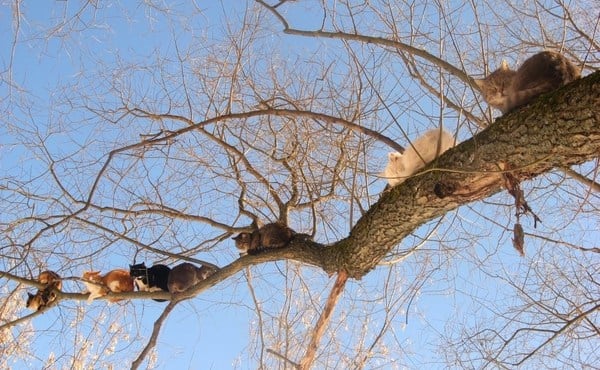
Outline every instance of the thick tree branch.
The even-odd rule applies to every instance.
[[[599,156],[600,150],[600,71],[543,97],[533,103],[498,119],[489,128],[445,153],[436,161],[430,164],[421,174],[386,192],[356,224],[348,237],[328,246],[324,246],[308,241],[292,242],[290,248],[274,251],[251,257],[257,262],[287,258],[318,266],[331,274],[337,271],[346,271],[351,278],[360,278],[372,269],[406,236],[422,225],[464,204],[486,198],[500,191],[503,183],[502,175],[504,167],[519,181],[530,179],[560,167],[583,163]]]

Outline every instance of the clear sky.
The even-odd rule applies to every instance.
[[[245,14],[244,1],[196,2],[196,6],[175,5],[169,17],[147,5],[129,1],[114,7],[110,2],[82,3],[67,1],[22,2],[17,10],[12,2],[0,5],[0,56],[0,98],[4,119],[34,135],[48,136],[47,151],[58,158],[69,153],[80,154],[89,150],[88,167],[99,169],[115,141],[114,148],[136,142],[140,134],[154,131],[159,125],[150,121],[147,128],[133,124],[120,131],[110,122],[104,131],[97,123],[100,118],[80,109],[67,110],[71,89],[98,88],[83,99],[95,107],[110,107],[116,97],[101,94],[109,85],[123,83],[123,92],[135,91],[153,107],[167,107],[162,91],[173,85],[162,85],[161,76],[178,76],[178,53],[192,55],[184,68],[203,68],[204,48],[227,39],[228,26],[237,29]],[[337,333],[350,349],[356,340],[348,333],[357,333],[362,322],[352,318],[369,311],[372,329],[364,336],[368,341],[375,337],[387,314],[385,307],[394,307],[391,333],[386,333],[385,345],[406,348],[407,357],[398,359],[398,365],[385,359],[382,366],[445,368],[439,361],[445,354],[430,352],[456,314],[478,309],[480,318],[488,315],[511,294],[511,287],[503,284],[505,276],[526,274],[542,245],[532,240],[525,258],[520,258],[511,245],[511,230],[502,228],[512,221],[511,199],[504,194],[447,214],[438,228],[437,222],[424,226],[402,243],[403,249],[418,244],[432,231],[424,252],[407,257],[405,263],[381,266],[360,281],[350,281],[336,309]],[[258,338],[255,305],[245,276],[241,274],[178,306],[167,320],[158,338],[156,367],[160,369],[254,369],[257,363],[247,355]],[[51,353],[72,353],[72,338],[110,347],[109,337],[119,338],[110,359],[131,359],[148,340],[154,321],[167,303],[137,300],[109,308],[104,300],[92,303],[66,302],[31,321],[35,355],[26,361],[18,360],[13,368],[41,368]],[[262,317],[264,326],[277,325],[276,318],[285,308],[293,312],[287,291],[298,290],[290,299],[299,301],[317,296],[322,303],[334,279],[311,267],[279,262],[256,266],[251,271],[254,290],[270,315]],[[51,235],[44,242],[56,242],[56,256],[44,261],[31,260],[14,273],[26,275],[45,264],[67,276],[78,276],[87,268],[107,270],[131,264],[136,249],[118,239],[113,246],[94,257],[94,238],[86,233],[78,243],[77,232],[72,239]],[[37,148],[14,144],[25,138],[8,124],[0,128],[0,174],[15,173],[46,178],[44,159]],[[307,60],[318,51],[329,63],[337,58],[336,42],[275,35],[258,41],[257,45],[279,44],[277,56],[287,66],[293,66],[303,49]],[[196,257],[223,266],[238,257],[232,241],[228,240]],[[204,235],[202,226],[181,225],[180,241],[196,245],[216,234]],[[320,21],[298,6],[289,18],[306,28],[317,27]],[[218,196],[210,195],[198,207],[217,218],[226,211],[218,207]],[[414,296],[396,290],[398,296],[384,297],[382,287],[388,284],[397,284],[412,292],[415,284],[422,284]],[[64,183],[75,194],[85,195],[94,178],[85,178],[79,183]],[[137,236],[146,243],[161,238],[149,227]],[[162,162],[147,161],[156,167],[150,172],[160,188]],[[388,147],[376,146],[371,158],[385,158]],[[299,271],[304,279],[283,278],[281,271]],[[127,315],[120,328],[109,325],[115,315]],[[368,164],[372,174],[384,168],[382,159]],[[418,118],[411,118],[411,136],[422,128]],[[481,241],[461,238],[465,230],[482,236]],[[64,291],[82,289],[78,282],[66,281]],[[548,208],[556,199],[539,199],[532,203]],[[68,265],[68,252],[83,258],[74,266]],[[140,253],[148,266],[156,259],[150,253]],[[371,190],[380,191],[385,183],[373,180]],[[112,75],[113,81],[97,79],[101,71]],[[459,133],[459,142],[472,134],[464,128]],[[78,170],[57,165],[59,171],[72,174]],[[392,127],[388,134],[396,140],[402,135]],[[130,363],[115,362],[113,368],[128,368]],[[63,325],[70,326],[67,339],[62,338]],[[121,78],[119,74],[139,74],[139,78]],[[162,70],[151,69],[163,57]],[[465,327],[472,323],[468,314],[463,317]],[[388,305],[386,299],[398,299],[398,304]],[[542,223],[540,233],[553,227]],[[11,262],[4,261],[3,269],[11,269]],[[102,353],[105,349],[96,347],[90,351]],[[422,116],[436,113],[433,107]],[[565,225],[564,232],[577,233]],[[404,112],[393,110],[398,119]],[[593,236],[581,236],[585,243]],[[59,359],[62,368],[69,361]],[[482,223],[482,214],[491,217]],[[207,103],[206,116],[212,115]],[[481,306],[480,299],[491,303]],[[136,86],[124,85],[133,80]],[[328,243],[336,238],[328,235]],[[597,228],[589,234],[598,235]]]

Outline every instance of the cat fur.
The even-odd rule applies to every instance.
[[[84,284],[89,292],[88,303],[89,303],[96,298],[104,296],[111,292],[117,293],[122,292],[133,292],[134,287],[133,280],[130,275],[129,272],[123,269],[115,269],[102,276],[101,276],[99,271],[92,271],[84,272],[83,274]],[[113,303],[122,299],[112,298],[108,300]]]
[[[146,267],[144,262],[139,264],[130,265],[130,274],[133,279],[135,285],[139,291],[153,292],[158,291],[164,291],[168,292],[168,280],[171,269],[167,266],[162,264],[156,264],[149,268]],[[154,299],[155,301],[162,302],[167,301],[162,299]]]
[[[402,183],[408,178],[444,152],[454,146],[455,139],[452,135],[446,131],[438,129],[431,129],[417,139],[410,145],[406,149],[404,153],[392,152],[388,153],[388,162],[381,176],[387,179],[388,183],[392,187]]]
[[[215,271],[212,268],[205,266],[198,267],[188,262],[184,262],[172,268],[169,274],[168,283],[168,290],[171,294],[182,292],[210,276]]]
[[[580,77],[580,72],[568,59],[559,53],[551,51],[543,51],[529,58],[515,71],[510,69],[505,60],[498,69],[485,78],[474,80],[481,90],[484,100],[491,106],[498,109],[504,114],[528,103],[540,94],[552,91]]]
[[[55,271],[46,270],[41,273],[37,279],[39,283],[46,285],[44,289],[40,289],[34,294],[28,293],[28,298],[26,302],[26,307],[32,310],[37,311],[50,306],[55,300],[57,296],[55,290],[60,290],[62,287],[62,282],[60,277]]]
[[[266,249],[279,248],[287,246],[296,233],[291,229],[281,222],[276,222],[267,224],[251,233],[247,232],[243,232],[232,238],[241,255],[249,254],[252,255],[256,254]]]

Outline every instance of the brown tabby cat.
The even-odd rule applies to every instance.
[[[55,272],[48,270],[41,272],[38,278],[38,282],[47,286],[46,287],[37,291],[35,295],[28,292],[28,298],[26,302],[26,307],[32,310],[37,311],[49,306],[56,300],[56,294],[54,290],[60,290],[62,287],[61,277]]]
[[[169,274],[168,281],[168,289],[170,293],[177,293],[185,291],[190,287],[205,279],[215,271],[211,268],[203,265],[198,267],[190,263],[185,262],[172,268]]]
[[[486,78],[475,80],[486,102],[491,106],[500,110],[504,114],[518,107],[528,103],[534,98],[541,94],[554,90],[580,77],[580,73],[572,63],[561,54],[550,51],[543,51],[527,59],[517,71],[511,70],[505,60],[500,67]]]
[[[105,275],[101,276],[99,271],[92,271],[84,272],[83,275],[84,283],[89,293],[88,303],[90,303],[96,298],[107,295],[109,291],[114,293],[125,292],[133,292],[134,288],[133,280],[130,275],[129,272],[123,269],[116,269],[109,272]],[[108,300],[113,303],[122,299],[112,298]]]
[[[234,237],[236,247],[240,250],[240,255],[248,254],[253,255],[267,249],[280,248],[287,246],[291,240],[295,233],[294,231],[281,222],[276,222],[267,224],[251,233],[245,232],[241,233]]]

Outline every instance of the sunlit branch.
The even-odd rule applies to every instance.
[[[304,357],[300,362],[299,369],[304,370],[309,370],[314,362],[318,346],[324,333],[330,322],[333,311],[343,292],[348,276],[345,272],[340,271],[332,288],[322,313],[317,322],[314,329]]]

